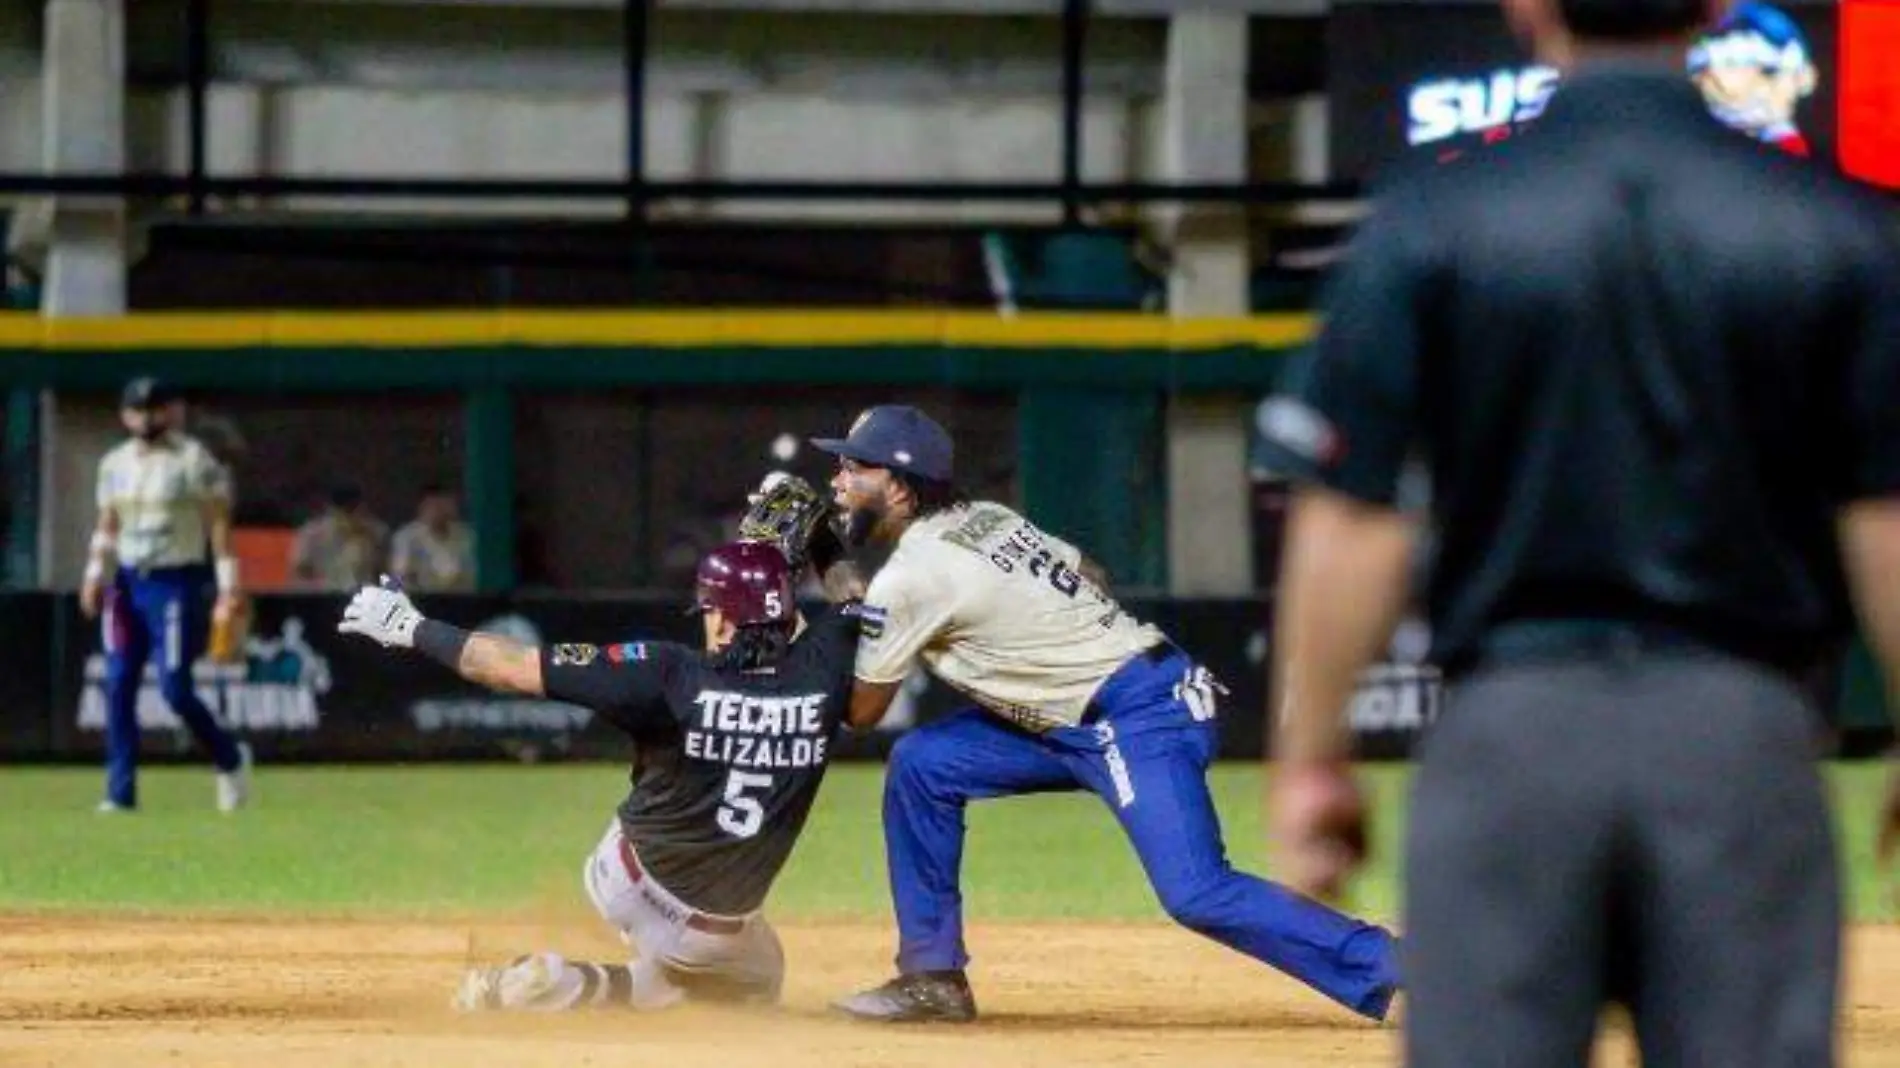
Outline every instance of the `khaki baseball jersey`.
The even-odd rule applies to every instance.
[[[991,502],[976,502],[921,519],[909,528],[866,592],[855,672],[865,682],[889,684],[905,679],[918,658],[940,679],[992,711],[1027,728],[1037,731],[1077,723],[1100,684],[1132,657],[1166,640],[1159,630],[1128,615],[1109,594],[1081,575],[1079,549],[1039,529],[1008,507]]]
[[[198,440],[174,431],[150,443],[132,438],[111,449],[100,461],[96,497],[99,509],[115,511],[119,521],[118,559],[124,566],[161,568],[203,563],[209,548],[203,509],[208,501],[230,502],[231,484],[228,472]]]
[[[291,559],[293,573],[319,587],[337,590],[345,590],[376,582],[379,574],[385,569],[389,536],[386,525],[372,516],[344,513],[333,509],[311,519],[298,528],[293,539]]]
[[[473,533],[464,523],[456,522],[440,535],[422,520],[414,520],[397,530],[391,542],[390,569],[407,581],[412,588],[425,591],[468,590],[474,588]]]

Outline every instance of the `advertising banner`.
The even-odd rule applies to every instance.
[[[262,760],[336,760],[513,758],[527,761],[560,756],[610,757],[626,752],[624,737],[582,708],[537,698],[498,694],[459,680],[452,672],[419,657],[390,650],[334,630],[344,598],[320,594],[256,597],[255,619],[239,662],[199,661],[194,672],[198,693],[222,722],[252,742]],[[661,606],[587,601],[514,603],[502,598],[431,597],[430,612],[458,625],[501,633],[534,644],[661,631]],[[94,628],[83,627],[70,600],[62,603],[66,634],[74,634],[61,667],[56,730],[62,749],[103,752],[105,660]],[[191,739],[160,696],[155,668],[148,664],[137,707],[146,751],[159,754],[189,750]]]
[[[1451,162],[1510,138],[1535,124],[1561,83],[1557,70],[1536,62],[1514,38],[1495,4],[1346,0],[1333,6],[1328,27],[1332,173],[1340,179],[1376,181],[1395,166]],[[1900,83],[1891,60],[1900,29],[1895,0],[1845,0],[1844,4],[1745,0],[1683,54],[1682,75],[1699,89],[1714,116],[1744,134],[1873,182],[1900,188]]]
[[[342,598],[319,595],[260,596],[241,662],[198,664],[194,674],[199,694],[220,719],[253,743],[261,760],[622,759],[631,754],[625,737],[584,708],[539,698],[499,694],[463,682],[435,664],[334,632]],[[4,677],[19,724],[8,735],[8,747],[22,754],[83,758],[103,753],[105,664],[96,627],[80,617],[72,598],[24,598],[34,610],[9,613],[23,631],[11,648],[23,668]],[[1222,704],[1222,757],[1258,758],[1264,740],[1269,613],[1260,600],[1181,601],[1130,599],[1128,609],[1159,624],[1228,688]],[[694,626],[671,600],[431,597],[430,612],[457,625],[505,634],[527,643],[585,642],[605,645],[635,639],[695,640]],[[1402,757],[1441,703],[1437,678],[1429,668],[1391,663],[1369,673],[1351,715],[1366,756]],[[903,731],[963,707],[968,703],[918,669],[906,683],[885,722],[875,731],[841,739],[841,757],[880,756]],[[137,705],[145,752],[154,757],[190,753],[193,742],[160,696],[156,674],[149,666]]]
[[[23,759],[44,756],[53,749],[52,723],[47,701],[53,688],[56,598],[50,594],[16,593],[0,595],[0,650],[5,650],[0,662],[0,726],[0,758]]]

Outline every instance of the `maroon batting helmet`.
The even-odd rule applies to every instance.
[[[725,618],[740,627],[791,623],[795,609],[789,565],[780,550],[774,546],[758,542],[730,542],[708,551],[700,560],[696,573],[695,611],[717,610]]]

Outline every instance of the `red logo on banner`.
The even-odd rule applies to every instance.
[[[1842,169],[1863,180],[1900,189],[1900,61],[1900,0],[1842,0],[1839,27],[1839,65],[1837,95],[1839,154]]]

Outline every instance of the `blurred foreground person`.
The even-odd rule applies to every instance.
[[[1433,487],[1424,601],[1451,699],[1424,741],[1408,819],[1405,876],[1406,1061],[1413,1068],[1587,1065],[1602,1005],[1628,1006],[1645,1066],[1815,1067],[1834,1063],[1842,901],[1829,812],[1815,760],[1822,719],[1797,681],[1851,630],[1853,603],[1891,682],[1900,678],[1900,264],[1891,205],[1777,146],[1734,136],[1683,74],[1684,49],[1720,12],[1715,0],[1503,0],[1513,27],[1566,77],[1539,123],[1478,159],[1399,180],[1379,200],[1333,284],[1314,358],[1261,417],[1278,467],[1304,479],[1289,522],[1278,605],[1272,819],[1285,876],[1308,893],[1332,894],[1364,855],[1363,807],[1347,769],[1346,708],[1358,673],[1378,654],[1404,606],[1416,521],[1394,506],[1402,466],[1421,458]]]

